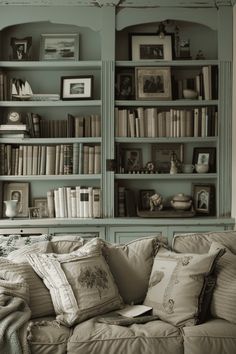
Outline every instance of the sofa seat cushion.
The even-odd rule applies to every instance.
[[[72,335],[68,341],[68,354],[144,354],[154,354],[152,353],[164,354],[168,353],[183,354],[183,349],[182,338],[179,330],[175,327],[159,320],[150,322],[143,324],[134,324],[127,327],[116,325],[112,325],[104,323],[99,323],[95,317],[79,324],[75,327]],[[115,316],[114,312],[108,315]]]
[[[236,353],[236,325],[224,320],[220,319],[212,319],[205,323],[200,325],[189,327],[183,327],[184,339],[184,353],[193,354],[205,353],[224,354],[231,354]]]
[[[28,341],[30,348],[32,354],[63,354],[67,353],[67,342],[71,334],[72,330],[67,327],[60,325],[55,321],[55,317],[45,317],[33,320],[30,324],[29,329]]]

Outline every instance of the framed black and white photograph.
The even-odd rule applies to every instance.
[[[172,96],[171,87],[171,72],[169,67],[135,67],[136,97],[137,100],[171,100]]]
[[[216,148],[214,147],[195,147],[193,150],[193,165],[197,164],[208,165],[209,167],[208,172],[216,172]]]
[[[40,208],[38,207],[29,207],[29,217],[30,219],[34,219],[41,218],[40,213]]]
[[[152,161],[154,162],[156,170],[159,173],[170,173],[171,162],[171,158],[175,157],[176,163],[182,164],[184,156],[184,145],[180,143],[173,143],[175,144],[169,143],[160,144],[156,143],[158,144],[152,144]]]
[[[116,98],[121,100],[126,99],[134,99],[135,95],[135,79],[134,70],[130,69],[132,70],[123,70],[116,73],[116,83],[115,87],[116,91]]]
[[[212,184],[193,184],[192,188],[192,192],[194,207],[196,214],[214,215],[215,213],[215,186]]]
[[[131,60],[172,60],[173,36],[172,34],[165,34],[163,37],[156,33],[131,33],[130,36],[131,56]]]
[[[124,171],[125,173],[134,172],[140,171],[142,168],[142,149],[135,149],[137,148],[129,149],[128,148],[122,150],[123,162]]]
[[[11,39],[12,55],[12,59],[15,60],[29,60],[30,58],[30,51],[32,44],[32,37],[28,36],[30,37],[21,38],[23,39],[12,37]]]
[[[22,217],[28,217],[29,197],[29,183],[7,182],[5,183],[4,184],[4,200],[17,200],[17,214],[15,217],[21,218]],[[6,216],[5,211],[4,209],[4,217]]]
[[[54,61],[61,60],[67,60],[74,61],[79,59],[79,34],[75,33],[73,34],[41,34],[40,49],[40,60],[50,60]]]
[[[37,208],[39,208],[39,216],[40,218],[44,218],[48,217],[48,211],[47,198],[34,198],[33,201],[33,206]]]
[[[155,194],[155,190],[151,189],[148,189],[144,190],[140,190],[139,192],[140,206],[140,210],[150,210],[150,197]]]
[[[61,99],[64,100],[79,100],[92,99],[93,93],[93,77],[92,75],[89,75],[85,76],[69,76],[61,77]]]

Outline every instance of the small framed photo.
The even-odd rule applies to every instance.
[[[150,210],[150,197],[155,194],[155,190],[151,189],[147,189],[149,190],[141,190],[139,191],[140,205],[140,210]]]
[[[181,164],[183,162],[184,154],[184,145],[180,143],[169,143],[165,144],[152,144],[152,161],[154,162],[157,172],[162,173],[170,173],[170,162],[173,155],[175,155],[176,161]]]
[[[40,208],[38,207],[29,207],[29,218],[32,219],[36,219],[41,217],[40,214]]]
[[[166,34],[162,39],[159,34],[153,33],[130,33],[131,51],[131,60],[172,60],[173,36],[172,34]]]
[[[133,148],[135,149],[124,149],[122,150],[123,162],[124,172],[126,173],[133,172],[137,172],[141,170],[142,168],[142,149],[137,149]]]
[[[29,197],[29,183],[7,182],[5,183],[4,184],[4,200],[16,200],[18,201],[17,206],[17,214],[15,217],[21,218],[26,217],[28,217]],[[5,212],[5,210],[3,216],[6,217]]]
[[[12,59],[15,60],[29,60],[30,58],[30,51],[32,44],[32,37],[26,37],[21,39],[13,37],[11,39],[12,55]]]
[[[40,49],[40,60],[55,60],[53,61],[62,60],[67,60],[74,61],[79,59],[79,34],[75,33],[73,34],[41,34]]]
[[[172,96],[171,85],[171,72],[169,67],[135,67],[136,99],[139,100],[171,100]]]
[[[121,100],[126,99],[133,99],[135,96],[135,79],[134,70],[123,70],[116,73],[116,86],[115,84],[116,91],[116,98]]]
[[[48,216],[48,211],[47,198],[34,198],[33,201],[33,206],[37,208],[39,208],[39,217],[42,218],[47,218]]]
[[[61,99],[64,100],[79,100],[92,99],[93,89],[93,78],[92,74],[87,76],[69,76],[61,77]]]
[[[198,164],[209,165],[209,172],[216,172],[216,148],[214,147],[195,147],[193,151],[193,165]]]
[[[193,184],[192,189],[194,208],[197,214],[211,215],[215,215],[215,186],[212,184]]]

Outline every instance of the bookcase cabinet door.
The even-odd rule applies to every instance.
[[[108,227],[107,229],[107,233],[106,237],[107,241],[122,244],[126,243],[139,238],[150,236],[161,236],[165,237],[166,233],[166,229],[165,227],[143,226],[136,227],[132,226],[123,226],[118,227]]]
[[[50,227],[49,230],[50,235],[57,236],[61,236],[68,235],[74,236],[72,235],[80,236],[85,240],[89,240],[95,237],[99,237],[103,239],[105,239],[105,228],[103,227],[90,226],[88,227],[79,226],[77,227],[59,227],[61,228],[55,227]]]

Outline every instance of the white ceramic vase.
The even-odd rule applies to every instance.
[[[17,205],[18,201],[16,200],[6,200],[8,201],[4,201],[6,207],[5,214],[7,217],[12,218],[16,216],[17,214]]]

